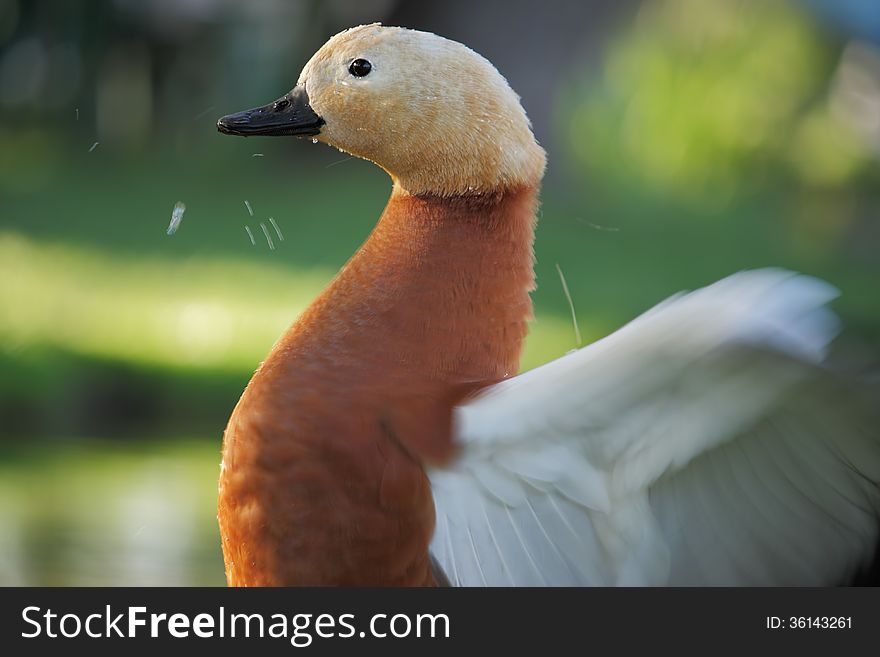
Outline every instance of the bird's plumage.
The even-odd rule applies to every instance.
[[[535,213],[545,158],[516,95],[491,63],[464,46],[424,32],[369,25],[334,36],[306,65],[295,90],[272,104],[220,119],[224,133],[308,135],[376,163],[394,180],[392,196],[373,233],[329,286],[279,340],[244,392],[225,432],[218,513],[228,581],[235,585],[320,584],[420,585],[619,584],[830,584],[843,582],[865,564],[877,542],[880,507],[880,440],[877,407],[854,382],[833,374],[822,361],[838,322],[826,305],[837,292],[821,281],[777,270],[742,272],[703,289],[669,299],[614,334],[533,371],[515,376],[531,310]]]
[[[871,555],[877,540],[880,470],[876,407],[819,364],[838,324],[825,305],[836,292],[820,281],[776,269],[740,273],[696,292],[672,298],[601,341],[489,389],[456,410],[456,438],[464,448],[453,467],[430,472],[439,524],[431,548],[453,584],[475,585],[574,584],[701,584],[826,585],[846,581]]]
[[[532,135],[530,124],[518,97],[495,67],[487,60],[460,43],[430,33],[375,24],[356,27],[339,33],[321,47],[304,67],[298,81],[307,91],[313,109],[327,122],[316,139],[376,163],[390,174],[396,187],[412,194],[450,197],[480,193],[493,194],[503,188],[538,185],[545,168],[545,154]],[[349,61],[364,57],[372,63],[372,72],[364,78],[354,78],[348,71]]]
[[[231,418],[225,434],[219,515],[228,580],[236,584],[304,583],[313,584],[422,584],[431,582],[428,546],[434,524],[433,504],[422,462],[447,463],[454,453],[451,426],[454,405],[472,391],[515,373],[531,310],[529,294],[534,285],[532,247],[536,189],[525,187],[454,200],[394,193],[373,233],[327,288],[282,337],[251,380]]]

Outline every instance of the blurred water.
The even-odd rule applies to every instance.
[[[5,455],[0,464],[0,585],[110,585],[114,586],[219,585],[225,584],[216,519],[216,481],[219,446],[205,441],[161,441],[122,447],[112,443],[92,442],[70,445],[46,446]]]

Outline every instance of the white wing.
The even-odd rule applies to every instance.
[[[837,292],[822,281],[777,270],[742,272],[701,290],[669,299],[607,338],[491,388],[456,410],[456,437],[462,453],[450,468],[430,472],[438,518],[431,552],[453,585],[828,585],[843,582],[865,564],[877,542],[880,513],[880,426],[873,405],[818,364],[837,329],[836,317],[824,306]]]

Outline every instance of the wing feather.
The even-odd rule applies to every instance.
[[[740,272],[707,288],[670,298],[603,340],[492,387],[456,410],[455,427],[462,454],[450,468],[430,472],[439,521],[431,551],[454,585],[606,585],[611,584],[826,585],[845,581],[863,567],[876,546],[880,513],[880,420],[874,400],[820,364],[839,324],[826,305],[837,292],[822,281],[778,270]]]

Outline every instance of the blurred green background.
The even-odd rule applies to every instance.
[[[523,365],[527,369],[576,347],[575,333],[555,265],[565,273],[585,342],[599,338],[675,291],[700,286],[743,268],[777,265],[824,277],[843,292],[835,307],[846,322],[851,360],[871,370],[880,351],[880,186],[880,6],[875,1],[607,0],[547,2],[364,0],[360,2],[190,0],[0,1],[0,584],[223,584],[224,578],[215,518],[216,481],[224,423],[251,373],[275,340],[365,238],[384,205],[391,183],[376,167],[302,140],[223,138],[213,127],[218,116],[273,100],[291,88],[309,54],[338,29],[375,20],[433,31],[466,43],[492,60],[520,94],[550,159],[538,232],[536,314]],[[166,235],[173,205],[180,200],[188,207],[176,235]],[[267,220],[271,216],[285,235],[282,242]],[[274,236],[270,251],[260,223]]]

